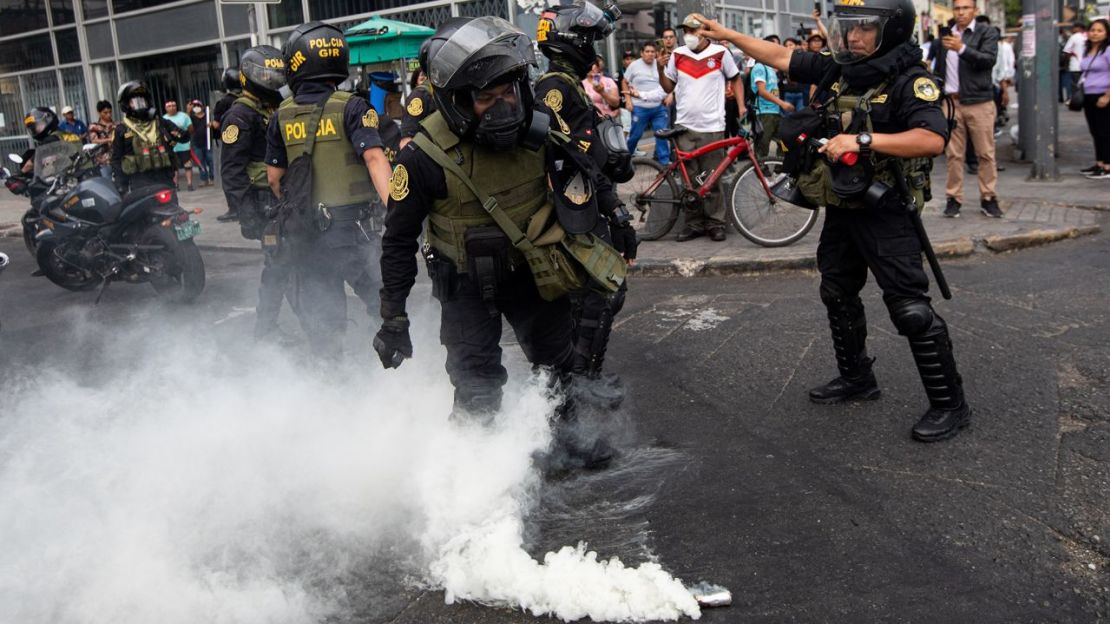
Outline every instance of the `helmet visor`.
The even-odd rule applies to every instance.
[[[508,71],[535,63],[535,56],[530,39],[521,31],[501,18],[486,16],[470,21],[449,37],[430,60],[429,77],[434,87],[452,89],[465,85],[475,88],[483,88]],[[490,63],[475,62],[484,57],[490,57]],[[497,62],[492,57],[501,57]]]
[[[242,71],[248,81],[258,86],[271,91],[276,91],[286,84],[285,70],[276,68],[252,65],[244,67]]]
[[[144,111],[149,108],[149,104],[144,96],[135,96],[128,100],[128,106],[132,112]]]
[[[887,16],[848,14],[834,14],[829,25],[829,48],[835,62],[839,64],[851,64],[870,58],[881,48],[883,31],[887,20]]]

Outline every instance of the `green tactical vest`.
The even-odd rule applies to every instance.
[[[548,203],[543,151],[534,152],[521,148],[508,151],[497,151],[468,143],[462,143],[451,130],[438,110],[421,121],[421,126],[434,144],[456,160],[463,171],[468,174],[475,185],[494,198],[511,220],[524,231],[530,218]],[[467,272],[464,238],[467,228],[495,224],[473,192],[458,178],[445,172],[447,196],[434,201],[427,223],[426,239],[431,246],[454,262],[459,272]],[[524,258],[514,247],[511,252],[513,264],[524,264]]]
[[[136,122],[124,116],[125,134],[130,131],[132,153],[122,157],[121,168],[124,174],[129,176],[150,171],[174,168],[172,157],[167,143],[157,119],[147,122]]]
[[[930,158],[901,159],[872,153],[873,180],[882,182],[894,189],[899,188],[892,167],[900,167],[908,185],[911,197],[919,211],[924,207],[926,190],[929,185]],[[839,208],[860,209],[868,207],[861,198],[841,198],[833,190],[833,183],[830,165],[823,159],[817,157],[813,168],[799,176],[798,188],[808,201],[819,206],[834,206]],[[861,95],[839,95],[847,88],[843,79],[836,90],[838,94],[828,107],[841,115],[841,127],[847,128],[855,115],[865,114],[865,127],[869,133],[874,132],[870,116],[871,104],[886,95],[886,81]],[[862,175],[864,165],[862,161],[853,167]]]
[[[336,91],[326,101],[318,126],[312,157],[314,184],[312,194],[312,204],[337,207],[359,204],[366,204],[377,199],[366,165],[354,152],[345,129],[344,116],[346,105],[352,94],[348,92]],[[278,128],[285,142],[287,159],[291,162],[304,153],[307,128],[313,120],[317,105],[297,105],[293,98],[288,98],[277,108]]]
[[[247,163],[246,168],[246,172],[248,176],[252,187],[258,189],[269,190],[270,188],[267,177],[267,167],[265,161],[252,161]],[[262,106],[260,102],[248,94],[244,94],[235,100],[234,103],[240,103],[258,113],[263,119],[263,126],[268,126],[273,110]]]

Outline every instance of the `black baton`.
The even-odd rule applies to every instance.
[[[918,208],[912,200],[905,178],[904,173],[897,162],[892,162],[891,167],[898,185],[898,192],[907,210],[909,217],[935,280],[938,289],[945,300],[952,300],[952,294],[923,224]]]

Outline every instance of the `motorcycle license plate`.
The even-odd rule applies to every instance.
[[[175,224],[174,227],[178,240],[184,241],[195,237],[200,231],[200,223],[194,220],[190,220],[183,223]]]

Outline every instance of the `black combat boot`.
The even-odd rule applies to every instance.
[[[961,377],[958,373],[946,325],[938,315],[927,331],[919,336],[910,337],[910,347],[931,406],[912,429],[912,438],[921,442],[935,442],[953,437],[970,422],[971,410],[964,397]]]
[[[809,390],[809,398],[813,403],[828,404],[858,400],[874,400],[879,398],[881,393],[872,369],[874,359],[867,356],[865,343],[867,334],[866,319],[862,303],[857,297],[852,301],[836,298],[823,297],[828,309],[828,315],[835,353],[840,376],[826,384]]]

